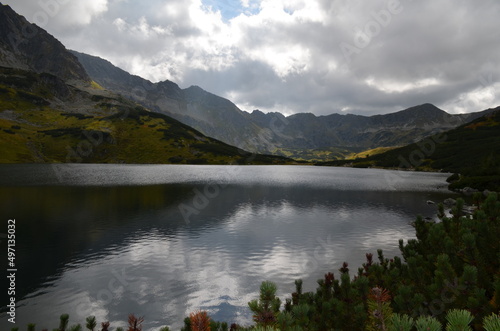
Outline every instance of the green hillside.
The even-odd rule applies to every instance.
[[[0,68],[0,137],[0,163],[67,162],[104,163],[185,163],[194,164],[275,164],[292,163],[288,158],[253,154],[205,136],[196,130],[165,115],[154,113],[119,96],[104,90],[95,84],[78,86],[69,85],[55,76],[8,68]]]
[[[377,148],[371,149],[363,151],[359,153],[353,153],[347,156],[346,159],[350,159],[367,158],[367,157],[379,154],[384,153],[393,149],[397,147],[379,147]]]
[[[491,113],[447,132],[432,136],[415,143],[380,154],[361,159],[336,161],[320,163],[322,165],[334,165],[338,166],[349,165],[356,167],[378,167],[417,170],[443,171],[460,174],[459,180],[451,184],[450,188],[455,189],[467,186],[479,189],[487,189],[500,190],[500,106]]]
[[[273,151],[273,155],[279,155],[287,157],[303,162],[314,162],[330,160],[335,159],[345,159],[347,155],[353,154],[353,150],[359,150],[359,148],[343,148],[331,147],[329,148],[320,149],[282,148],[278,148]]]

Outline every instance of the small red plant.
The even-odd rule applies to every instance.
[[[373,262],[373,254],[371,253],[366,253],[366,256],[365,254],[367,261],[367,266],[371,266]]]
[[[133,314],[128,315],[128,319],[129,327],[127,331],[142,331],[142,323],[144,322],[144,318],[142,317],[137,317]]]
[[[343,274],[348,273],[349,271],[348,264],[347,262],[343,262],[343,264],[341,268],[338,270]]]
[[[326,274],[325,275],[325,284],[328,288],[329,287],[333,284],[334,278],[334,274],[330,272]]]
[[[194,331],[210,331],[210,317],[209,317],[207,312],[205,311],[198,311],[190,314],[191,330]]]
[[[374,300],[375,302],[379,303],[386,302],[390,301],[391,297],[388,290],[386,289],[381,288],[377,286],[377,287],[372,288],[370,292],[370,298]]]

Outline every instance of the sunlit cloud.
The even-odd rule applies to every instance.
[[[431,78],[423,79],[413,82],[384,81],[378,81],[373,78],[374,77],[370,77],[364,81],[367,85],[381,91],[388,93],[399,93],[409,91],[416,91],[420,89],[425,88],[432,86],[438,85],[439,81],[435,78]]]

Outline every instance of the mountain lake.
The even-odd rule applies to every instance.
[[[436,219],[437,205],[427,204],[429,200],[440,202],[455,195],[447,190],[446,174],[367,169],[303,166],[213,166],[191,165],[20,164],[0,166],[0,200],[3,229],[0,229],[2,251],[7,252],[7,221],[15,218],[16,313],[16,325],[25,330],[27,322],[37,323],[37,329],[57,327],[60,314],[70,314],[69,325],[84,324],[86,316],[95,315],[98,322],[110,321],[112,328],[125,327],[128,315],[144,316],[144,330],[157,330],[163,325],[179,331],[185,317],[196,310],[206,310],[214,320],[250,325],[252,318],[247,302],[258,298],[261,281],[275,281],[282,302],[295,290],[294,280],[301,278],[304,282],[304,291],[315,291],[318,279],[328,272],[334,272],[337,278],[343,261],[348,262],[353,277],[369,252],[377,256],[377,249],[382,248],[386,257],[399,256],[398,239],[408,240],[415,236],[411,223],[419,215]],[[5,300],[1,306],[0,330],[10,329]]]

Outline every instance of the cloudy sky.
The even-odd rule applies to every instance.
[[[318,115],[347,112],[363,114],[387,113],[429,102],[451,113],[477,111],[500,105],[500,2],[496,0],[417,0],[161,0],[89,0],[81,1],[59,0],[2,0],[31,21],[46,29],[69,48],[105,58],[125,70],[153,81],[172,80],[184,88],[195,84],[208,91],[230,99],[243,110],[279,111],[284,113],[311,112]]]

